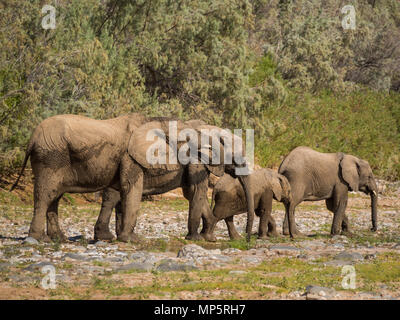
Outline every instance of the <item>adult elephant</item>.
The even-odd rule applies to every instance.
[[[134,130],[148,120],[142,114],[135,113],[107,120],[96,120],[76,115],[58,115],[44,120],[36,127],[29,141],[22,169],[18,178],[12,187],[11,191],[16,187],[30,157],[34,178],[34,213],[29,232],[29,236],[39,240],[49,241],[49,238],[62,240],[66,239],[58,224],[58,202],[65,192],[75,193],[96,192],[108,187],[119,185],[120,165],[123,157],[128,147],[129,140]],[[47,235],[45,231],[45,223],[47,215]]]
[[[238,174],[241,168],[246,172],[247,165],[243,158],[242,148],[238,150],[232,149],[232,162],[225,160],[226,150],[226,131],[214,126],[207,125],[200,121],[191,121],[187,122],[175,121],[176,127],[175,135],[170,132],[170,120],[166,119],[147,123],[136,129],[131,136],[127,151],[121,163],[120,189],[110,188],[103,193],[103,204],[99,219],[95,227],[95,238],[100,239],[111,239],[112,235],[108,228],[109,221],[113,207],[116,206],[117,212],[117,220],[116,227],[117,239],[121,241],[128,241],[137,240],[133,231],[136,225],[137,215],[142,195],[151,195],[163,193],[182,186],[184,196],[189,202],[188,233],[185,239],[215,241],[215,237],[212,232],[212,227],[214,220],[208,203],[207,194],[210,172],[219,177],[226,173],[238,178],[245,191],[248,211],[248,223],[247,230],[250,234],[254,216],[254,203],[251,189],[249,183],[248,174]],[[158,156],[164,156],[165,162],[152,162],[149,152],[154,144],[154,140],[148,138],[153,132],[157,132],[156,136],[164,147],[158,150]],[[219,157],[215,163],[211,162],[212,155],[218,153]],[[203,218],[203,229],[200,235],[198,231],[201,218]],[[118,207],[119,195],[121,199],[121,208]],[[176,139],[177,137],[183,135],[184,139]],[[112,189],[120,190],[119,194]],[[210,161],[201,161],[205,158]],[[180,158],[182,154],[184,159]]]
[[[35,178],[34,189],[34,212],[28,236],[41,240],[58,239],[62,241],[66,239],[58,224],[58,202],[65,192],[76,193],[93,192],[110,188],[121,191],[122,205],[121,235],[117,238],[122,241],[135,240],[133,231],[136,221],[136,213],[143,190],[149,194],[161,193],[176,188],[182,180],[186,182],[185,195],[190,201],[188,239],[200,239],[197,229],[202,212],[201,205],[206,197],[204,181],[208,171],[221,175],[225,172],[235,172],[235,164],[225,165],[188,165],[172,164],[154,165],[146,164],[146,130],[155,125],[164,129],[168,122],[164,117],[161,121],[152,121],[139,114],[133,114],[108,120],[95,120],[80,116],[70,115],[54,116],[43,121],[34,131],[29,142],[22,170],[11,191],[17,184],[30,157]],[[191,127],[208,127],[198,121],[191,121]],[[150,127],[143,127],[143,123],[151,123]],[[44,229],[47,215],[47,235]],[[246,176],[241,179],[246,184]],[[206,221],[204,230],[208,230]],[[223,148],[220,141],[218,147]]]
[[[349,233],[349,222],[345,212],[347,205],[349,191],[360,191],[371,196],[371,209],[372,231],[377,231],[377,186],[371,169],[367,161],[363,160],[351,155],[340,153],[321,153],[307,147],[302,146],[294,149],[288,154],[279,167],[279,173],[286,176],[291,186],[292,199],[289,203],[285,204],[286,214],[283,229],[283,234],[289,234],[293,237],[299,234],[294,221],[294,212],[297,205],[303,201],[312,201],[325,200],[327,209],[334,213],[333,221],[330,234],[335,235],[341,232],[345,233]]]

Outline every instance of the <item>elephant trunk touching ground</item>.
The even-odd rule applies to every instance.
[[[371,230],[373,231],[377,231],[377,205],[378,199],[377,194],[377,190],[374,190],[370,192],[371,204],[371,216],[372,226]]]

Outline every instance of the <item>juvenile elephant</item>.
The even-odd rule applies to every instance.
[[[291,202],[291,193],[289,183],[285,177],[270,169],[261,169],[250,174],[249,182],[253,193],[254,199],[255,213],[260,219],[258,237],[264,239],[268,236],[277,236],[276,225],[271,213],[272,209],[272,199],[285,203]],[[214,224],[225,218],[225,220],[231,240],[241,238],[234,225],[233,219],[234,215],[246,212],[247,210],[245,196],[243,189],[238,180],[228,175],[224,175],[217,183],[213,189],[211,206],[213,211],[213,215],[215,219]]]
[[[294,219],[294,212],[297,205],[303,201],[312,201],[325,200],[327,209],[334,213],[331,234],[335,235],[341,232],[345,233],[349,233],[349,223],[345,212],[347,204],[349,191],[361,191],[371,196],[371,209],[372,231],[377,231],[377,186],[370,166],[367,161],[358,158],[354,156],[341,153],[321,153],[307,147],[302,146],[296,148],[290,152],[282,162],[278,171],[282,175],[286,176],[291,186],[292,195],[292,199],[289,203],[285,204],[286,214],[283,229],[284,234],[290,234],[291,237],[300,234],[297,230]]]

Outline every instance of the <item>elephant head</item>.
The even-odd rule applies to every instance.
[[[371,216],[372,226],[371,230],[376,232],[377,228],[377,198],[378,190],[376,182],[370,166],[368,162],[351,155],[343,155],[343,156],[340,162],[341,173],[342,179],[348,184],[350,191],[360,191],[370,195],[371,201]]]
[[[272,176],[269,179],[271,186],[272,191],[274,195],[275,200],[280,201],[278,202],[289,203],[291,200],[291,188],[289,183],[286,177],[278,173],[274,172],[272,174],[269,170],[269,174]]]
[[[195,127],[201,134],[203,141],[208,141],[208,148],[202,148],[200,152],[207,153],[206,157],[210,160],[213,159],[213,156],[219,147],[217,158],[219,158],[215,165],[212,160],[205,164],[209,172],[219,177],[226,173],[233,177],[238,179],[244,189],[247,205],[247,224],[246,228],[247,238],[249,242],[254,219],[254,193],[250,183],[250,171],[244,154],[245,148],[244,144],[241,138],[227,131],[215,126],[205,125],[202,123],[195,126]],[[215,141],[219,142],[216,147]]]
[[[253,193],[249,183],[249,176],[248,167],[242,152],[243,148],[236,148],[233,142],[229,147],[229,134],[224,130],[218,127],[207,125],[203,122],[199,120],[195,120],[184,122],[177,120],[166,119],[149,122],[136,129],[130,139],[128,150],[129,155],[151,174],[157,175],[157,172],[168,172],[177,171],[189,163],[196,163],[204,165],[208,171],[218,177],[220,177],[225,173],[229,173],[233,178],[238,178],[244,189],[248,206],[248,221],[247,228],[248,238],[250,237],[254,216],[254,202]],[[158,136],[158,143],[153,141]],[[157,154],[152,151],[156,147]],[[171,158],[178,161],[170,162]],[[165,162],[160,162],[163,158]]]

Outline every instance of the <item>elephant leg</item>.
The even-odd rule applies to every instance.
[[[120,192],[112,188],[108,188],[103,191],[102,196],[102,205],[101,210],[94,229],[94,240],[113,240],[114,238],[113,234],[109,231],[109,225],[113,209],[120,200]]]
[[[48,236],[45,231],[45,225],[47,212],[51,204],[60,196],[57,191],[57,185],[48,180],[48,175],[42,173],[42,175],[39,175],[35,182],[34,187],[34,212],[29,231],[29,236],[39,241],[43,241],[48,242],[51,240]]]
[[[115,225],[115,229],[117,236],[121,233],[122,229],[122,208],[121,201],[118,201],[118,202],[115,207],[115,219],[116,217]]]
[[[51,203],[48,209],[46,214],[47,216],[47,235],[54,241],[66,242],[67,238],[60,228],[59,223],[58,208],[59,200],[61,199],[61,195]]]
[[[122,215],[122,223],[121,232],[118,236],[117,239],[122,242],[137,241],[138,239],[134,233],[134,229],[136,225],[138,211],[139,211],[142,196],[144,175],[140,167],[136,164],[132,162],[128,155],[123,160],[121,164],[121,193]]]
[[[198,240],[217,241],[213,232],[217,221],[213,215],[212,215],[207,196],[208,186],[208,173],[203,165],[188,165],[188,181],[187,185],[183,186],[185,198],[189,200],[188,234],[185,238],[189,240]],[[201,236],[198,232],[201,218],[203,221],[203,227]]]
[[[259,213],[260,219],[258,237],[261,239],[265,239],[269,236],[277,236],[276,225],[274,220],[271,214],[272,212],[272,203],[273,195],[272,191],[267,191],[260,197],[259,209]]]
[[[283,234],[285,235],[289,235],[289,225],[287,217],[288,214],[291,215],[292,219],[292,232],[293,236],[300,236],[304,235],[302,233],[298,231],[295,221],[295,207],[298,205],[293,203],[295,202],[291,202],[289,203],[285,203],[285,212],[286,210],[283,226]]]
[[[340,234],[342,230],[345,232],[349,232],[348,227],[348,219],[346,215],[345,216],[345,211],[347,206],[348,196],[348,191],[346,187],[339,186],[335,188],[334,193],[332,198],[326,200],[326,204],[328,209],[334,214],[331,230],[331,235],[335,235]]]
[[[234,217],[233,215],[224,219],[228,230],[229,236],[231,240],[237,240],[242,239],[242,238],[234,225]]]
[[[344,213],[343,217],[342,226],[342,232],[345,233],[350,233],[349,223],[347,215]]]

